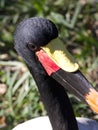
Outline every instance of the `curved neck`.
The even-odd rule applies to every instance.
[[[17,45],[16,43],[15,47],[19,55],[23,57],[28,67],[36,82],[41,96],[43,102],[49,116],[49,118],[53,128],[53,130],[78,130],[77,123],[74,115],[73,110],[68,97],[63,87],[53,79],[45,74],[45,72],[43,68],[39,62],[36,56],[35,57],[35,53],[29,50],[26,45],[21,43],[23,41],[17,41]]]
[[[52,125],[53,130],[78,130],[77,122],[76,121],[71,104],[67,95],[65,92],[64,88],[53,79],[50,77],[46,75],[41,74],[37,72],[33,72],[35,71],[30,69],[31,72],[35,80],[39,90],[42,100],[44,104],[45,108],[47,111],[50,121]]]

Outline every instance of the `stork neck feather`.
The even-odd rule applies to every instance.
[[[50,77],[49,76],[37,73],[33,73],[34,78],[37,84],[41,97],[44,104],[45,108],[47,111],[50,121],[52,125],[53,130],[78,130],[77,122],[76,121],[72,107],[68,97],[66,93],[65,92],[64,88],[53,79]]]

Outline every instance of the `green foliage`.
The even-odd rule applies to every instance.
[[[6,63],[7,64],[9,64],[5,67],[9,69],[5,70],[2,70],[1,73],[2,79],[1,77],[1,82],[6,83],[6,92],[4,96],[1,96],[1,100],[0,104],[1,108],[3,107],[0,112],[0,117],[5,116],[8,124],[9,125],[13,124],[12,125],[12,126],[16,124],[18,123],[16,122],[21,122],[25,120],[29,119],[33,117],[36,117],[40,115],[44,115],[47,113],[44,110],[43,104],[42,103],[39,98],[38,89],[37,91],[36,85],[30,74],[27,70],[23,72],[22,73],[21,67],[25,69],[25,66],[23,65],[19,62],[15,62],[15,64],[11,64],[7,62],[0,62],[4,67]],[[12,68],[17,67],[17,70],[15,71],[12,70],[14,69]],[[21,66],[19,69],[19,65],[21,65]],[[11,67],[8,67],[9,66]]]
[[[92,32],[93,27],[98,19],[98,3],[91,0],[86,1],[80,0],[54,0],[56,1],[50,0],[9,0],[11,1],[5,0],[0,0],[0,83],[4,83],[7,87],[7,91],[4,95],[0,95],[0,116],[6,116],[7,124],[12,127],[12,120],[14,126],[18,123],[40,115],[45,115],[46,113],[43,106],[42,102],[40,100],[38,92],[34,81],[30,75],[27,71],[21,70],[22,68],[26,68],[23,64],[21,59],[18,57],[13,49],[13,34],[16,26],[21,20],[36,16],[47,18],[53,21],[56,25],[59,31],[59,36],[62,40],[71,53],[75,55],[75,57],[79,63],[81,69],[86,76],[94,85],[94,86],[98,85],[98,81],[97,78],[98,74],[92,78],[92,74],[98,73],[98,57],[97,59],[98,51],[98,42],[93,35]],[[87,116],[95,118],[95,116],[87,106],[83,104],[77,102],[73,96],[69,95],[73,105],[76,116]],[[12,128],[8,128],[9,130]]]

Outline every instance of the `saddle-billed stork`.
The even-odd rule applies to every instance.
[[[98,130],[98,123],[95,121],[90,119],[86,119],[82,118],[83,119],[76,120],[70,101],[65,91],[65,89],[69,90],[71,92],[79,98],[87,103],[91,108],[93,110],[98,113],[98,94],[96,91],[89,82],[83,75],[80,71],[79,69],[79,65],[78,65],[70,54],[66,49],[64,45],[58,37],[58,31],[54,23],[47,19],[35,17],[22,21],[19,25],[18,25],[15,31],[14,36],[14,44],[15,48],[19,55],[23,58],[26,63],[29,70],[37,84],[40,95],[48,114],[48,117],[41,117],[33,119],[17,126],[12,130],[16,130],[49,130]]]

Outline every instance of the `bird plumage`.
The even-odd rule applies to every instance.
[[[33,130],[31,129],[37,130],[41,130],[39,129],[44,130],[53,130],[50,122],[48,116],[43,116],[45,117],[39,117],[32,119],[20,124],[13,129],[14,130],[23,130],[21,129],[26,130]],[[77,119],[77,123],[79,128],[79,130],[98,130],[98,123],[94,120],[86,118],[80,117],[82,118],[78,117],[75,119]]]
[[[22,129],[27,130],[33,129],[32,130],[40,130],[38,129],[44,130],[48,130],[48,128],[46,125],[46,123],[49,127],[49,130],[53,129],[54,130],[79,130],[78,129],[78,125],[76,120],[74,114],[71,104],[66,92],[65,91],[64,87],[54,79],[46,73],[45,69],[39,61],[37,56],[36,55],[36,51],[40,50],[42,46],[44,46],[54,39],[58,36],[58,32],[56,27],[51,21],[47,20],[48,19],[34,17],[24,21],[19,24],[14,34],[14,45],[16,50],[20,56],[22,56],[26,63],[29,69],[29,70],[34,78],[38,87],[39,92],[42,100],[47,111],[49,118],[48,120],[48,117],[43,117],[37,118],[33,120],[28,121],[20,125],[19,125],[14,129],[12,130],[18,130]],[[73,73],[73,77],[75,73],[77,74],[76,76],[78,79],[78,74],[80,74],[82,76],[78,71]],[[85,80],[84,84],[85,83],[89,85],[89,83]],[[80,130],[82,130],[82,128],[81,124],[83,123],[80,123],[80,125],[81,129],[79,129]],[[42,124],[40,125],[39,123],[38,125],[38,121]],[[68,81],[65,82],[67,82],[70,80],[67,77]],[[68,73],[67,73],[65,74],[72,75]],[[87,125],[88,124],[85,124],[85,128]],[[62,71],[63,70],[59,71],[61,73]],[[68,84],[70,86],[69,82]],[[57,71],[56,74],[58,73]],[[90,129],[93,130],[95,129]]]

